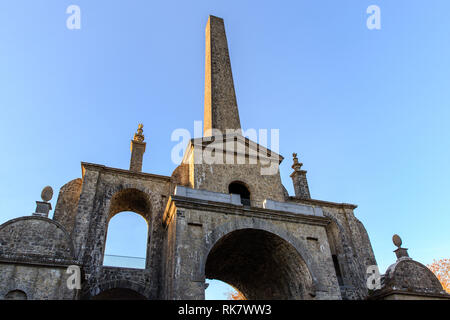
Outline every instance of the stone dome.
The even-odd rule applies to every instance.
[[[47,218],[33,216],[31,217],[22,217],[8,221],[0,226],[0,254],[4,257],[8,257],[15,260],[25,260],[32,257],[39,260],[66,261],[74,259],[74,248],[68,233],[59,223]]]
[[[445,293],[441,284],[432,271],[420,263],[408,257],[402,257],[395,263],[388,267],[384,276],[384,287],[394,290],[410,291],[434,294],[440,294]]]

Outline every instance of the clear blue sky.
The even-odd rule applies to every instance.
[[[306,169],[312,198],[357,204],[356,215],[367,228],[381,272],[395,260],[391,238],[397,232],[414,259],[426,264],[434,259],[450,257],[450,142],[450,40],[450,2],[446,0],[385,0],[207,1],[95,1],[77,0],[30,1],[12,0],[0,2],[0,135],[2,150],[0,161],[0,223],[16,217],[32,214],[43,186],[50,185],[55,189],[54,206],[60,186],[81,175],[80,160],[121,168],[129,168],[129,144],[139,122],[143,122],[147,145],[143,168],[145,172],[170,175],[176,166],[171,161],[171,132],[178,127],[193,130],[193,121],[203,119],[204,51],[204,30],[209,13],[225,19],[241,123],[244,128],[280,129],[280,153],[286,157],[281,166],[282,179],[290,194],[294,192],[289,178],[292,152],[297,152]],[[81,30],[66,29],[66,9],[71,3],[81,7]],[[381,8],[381,30],[368,30],[366,8],[374,3]]]

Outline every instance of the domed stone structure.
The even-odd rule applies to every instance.
[[[68,289],[65,285],[68,276],[66,272],[68,266],[76,264],[74,256],[74,247],[69,235],[62,225],[48,218],[33,215],[10,220],[0,226],[0,299],[74,299],[76,292]]]
[[[409,257],[407,253],[407,249],[400,247],[402,242],[399,236],[394,235],[393,240],[394,244],[399,248],[395,251],[399,259],[393,264],[389,266],[381,280],[382,288],[374,292],[372,298],[391,300],[440,299],[450,299],[450,295],[445,292],[441,284],[433,272],[425,266]]]
[[[426,294],[443,294],[445,293],[441,284],[432,271],[422,264],[407,257],[402,257],[395,263],[390,266],[387,270],[384,279],[385,286],[393,290],[399,290],[418,293],[418,292]]]

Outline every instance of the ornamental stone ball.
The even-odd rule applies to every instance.
[[[41,193],[41,199],[45,202],[47,202],[51,200],[53,195],[53,190],[51,186],[48,186],[44,187]]]
[[[402,244],[402,240],[401,240],[400,236],[399,236],[396,234],[394,234],[392,239],[395,246],[398,246],[396,247],[400,248]]]

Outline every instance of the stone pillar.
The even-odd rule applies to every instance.
[[[36,201],[36,209],[34,213],[33,212],[33,216],[38,216],[47,218],[50,210],[52,209],[51,204],[47,202],[41,201]]]
[[[205,48],[205,81],[204,104],[204,136],[215,135],[210,132],[214,129],[220,130],[222,134],[226,134],[226,129],[241,130],[240,120],[238,110],[233,80],[230,60],[224,23],[223,19],[213,16],[209,16],[205,33],[206,39]]]
[[[48,218],[49,211],[52,209],[51,205],[48,201],[52,200],[53,193],[53,189],[49,186],[47,186],[42,190],[41,195],[42,201],[36,201],[36,209],[34,213],[33,212],[33,216],[38,216]]]
[[[306,176],[307,171],[303,170],[301,170],[301,168],[303,164],[298,162],[297,154],[295,152],[293,155],[293,159],[294,163],[292,167],[295,171],[290,175],[291,179],[292,177],[295,194],[295,196],[301,199],[311,199],[310,193]]]
[[[146,143],[144,141],[143,129],[143,125],[139,124],[138,128],[137,133],[134,134],[134,138],[131,141],[130,149],[131,151],[130,167],[129,171],[140,172],[142,171],[143,156],[145,152]]]
[[[396,234],[394,234],[393,239],[392,237],[393,242],[397,247],[396,251],[395,249],[394,251],[397,257],[397,261],[401,259],[402,258],[409,258],[409,255],[407,251],[408,250],[407,248],[403,248],[401,247],[402,243],[401,237]]]

